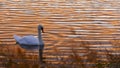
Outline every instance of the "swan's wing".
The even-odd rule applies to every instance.
[[[20,44],[29,45],[38,45],[39,43],[39,42],[38,38],[33,37],[35,36],[30,35],[29,36],[25,36],[21,39],[19,41]]]
[[[19,40],[22,38],[19,36],[15,35],[13,36],[17,43],[18,42],[19,44]]]

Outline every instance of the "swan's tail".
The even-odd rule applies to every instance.
[[[13,36],[17,43],[19,43],[19,40],[22,38],[19,36],[15,35]]]

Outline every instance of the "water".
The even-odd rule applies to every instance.
[[[14,49],[17,47],[13,38],[13,35],[16,34],[22,36],[31,34],[37,36],[37,28],[38,24],[42,24],[43,25],[45,29],[45,33],[41,34],[44,36],[42,36],[45,43],[45,49],[44,53],[46,56],[50,56],[56,55],[54,48],[56,47],[59,51],[63,53],[65,52],[69,53],[72,47],[79,51],[82,50],[81,47],[84,44],[81,44],[81,40],[82,41],[86,43],[89,43],[90,48],[94,50],[99,50],[102,48],[106,48],[110,49],[116,47],[112,45],[111,45],[110,41],[113,40],[120,40],[120,22],[119,24],[120,20],[119,21],[120,16],[119,2],[112,0],[108,2],[109,1],[103,1],[97,0],[97,2],[95,1],[86,1],[88,0],[82,1],[77,0],[75,1],[67,1],[63,0],[61,1],[55,0],[49,1],[51,0],[44,0],[46,1],[40,0],[31,1],[15,0],[11,0],[7,1],[0,1],[0,44],[6,46],[8,46]],[[107,5],[107,7],[101,6],[101,4],[103,5]]]

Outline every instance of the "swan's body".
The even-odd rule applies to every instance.
[[[14,36],[14,37],[19,44],[28,45],[39,45],[39,41],[37,37],[36,39],[35,37],[31,35],[22,37],[15,35]]]
[[[40,62],[42,62],[42,55],[44,47],[44,43],[42,39],[41,31],[44,32],[43,30],[43,26],[39,25],[38,28],[38,38],[37,38],[32,35],[30,35],[22,37],[15,35],[14,34],[14,38],[16,41],[20,46],[21,47],[25,49],[32,50],[39,49],[39,52]]]
[[[14,36],[14,37],[17,43],[23,48],[29,50],[34,50],[40,48],[38,46],[43,46],[41,45],[40,45],[41,43],[39,45],[39,39],[35,37],[32,35],[30,35],[22,37],[15,35]],[[42,43],[42,44],[43,44],[44,43]]]

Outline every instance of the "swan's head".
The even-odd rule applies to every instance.
[[[38,25],[38,30],[41,30],[44,34],[44,30],[42,25]]]

